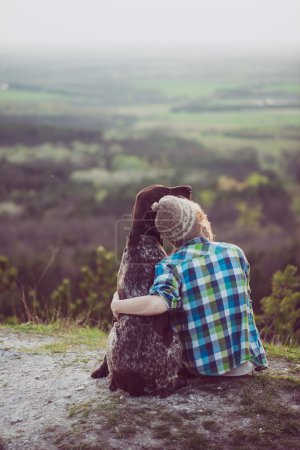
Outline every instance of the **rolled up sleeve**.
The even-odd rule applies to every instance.
[[[150,295],[158,295],[163,298],[166,303],[169,310],[179,309],[181,306],[181,300],[180,289],[181,281],[175,266],[169,264],[159,263],[155,267],[155,276],[154,283],[150,289],[149,292]]]

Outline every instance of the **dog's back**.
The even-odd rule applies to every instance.
[[[132,395],[141,395],[147,392],[160,392],[175,384],[178,370],[181,366],[182,348],[178,335],[172,333],[169,322],[169,312],[156,316],[121,315],[119,321],[115,323],[110,333],[107,352],[107,360],[112,384],[116,387],[127,391]],[[157,240],[147,236],[137,235],[128,242],[123,254],[118,276],[118,291],[120,299],[146,295],[153,282],[155,264],[167,255]]]

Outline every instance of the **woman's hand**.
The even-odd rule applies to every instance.
[[[116,290],[113,296],[113,300],[120,300],[119,296],[117,291]]]
[[[144,316],[161,314],[167,311],[168,309],[166,302],[160,296],[156,295],[148,295],[126,299],[119,300],[118,294],[116,292],[111,303],[111,307],[114,317],[119,321],[119,314],[125,314],[142,315]]]
[[[111,308],[113,315],[118,322],[119,318],[119,314],[116,310],[117,305],[117,301],[119,301],[119,296],[117,292],[118,291],[116,291],[113,296],[113,298],[111,304]]]

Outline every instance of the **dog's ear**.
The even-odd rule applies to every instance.
[[[179,185],[181,186],[170,187],[171,195],[180,196],[181,196],[187,199],[191,200],[192,196],[192,187],[187,185]]]

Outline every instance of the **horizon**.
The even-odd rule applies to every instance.
[[[157,47],[148,45],[140,46],[119,46],[115,45],[107,46],[91,46],[87,47],[81,46],[76,47],[48,45],[38,46],[29,45],[21,46],[16,45],[4,46],[0,44],[0,54],[4,57],[17,57],[21,56],[36,57],[73,57],[88,58],[94,56],[124,57],[155,58],[186,59],[197,57],[201,57],[208,59],[217,56],[221,58],[247,58],[264,56],[288,58],[291,57],[295,60],[300,59],[300,43],[276,45],[266,44],[258,47],[254,45],[239,45],[233,42],[230,46],[222,44],[212,44],[202,45],[198,44],[192,45],[172,45]]]
[[[78,0],[74,2],[70,0],[54,0],[42,4],[39,0],[28,0],[23,4],[16,0],[12,0],[8,3],[0,0],[1,9],[0,26],[0,47],[7,50],[34,51],[54,49],[61,49],[69,51],[122,50],[155,50],[177,48],[184,49],[192,47],[238,49],[254,49],[279,47],[283,49],[300,47],[300,30],[298,17],[300,17],[300,3],[296,0],[254,0],[250,3],[242,3],[238,0],[227,0],[226,4],[213,0],[208,4],[198,0],[189,0],[185,3],[181,0],[165,0],[161,2],[153,0],[151,4],[146,4],[138,0],[125,0],[121,3],[117,0]]]

